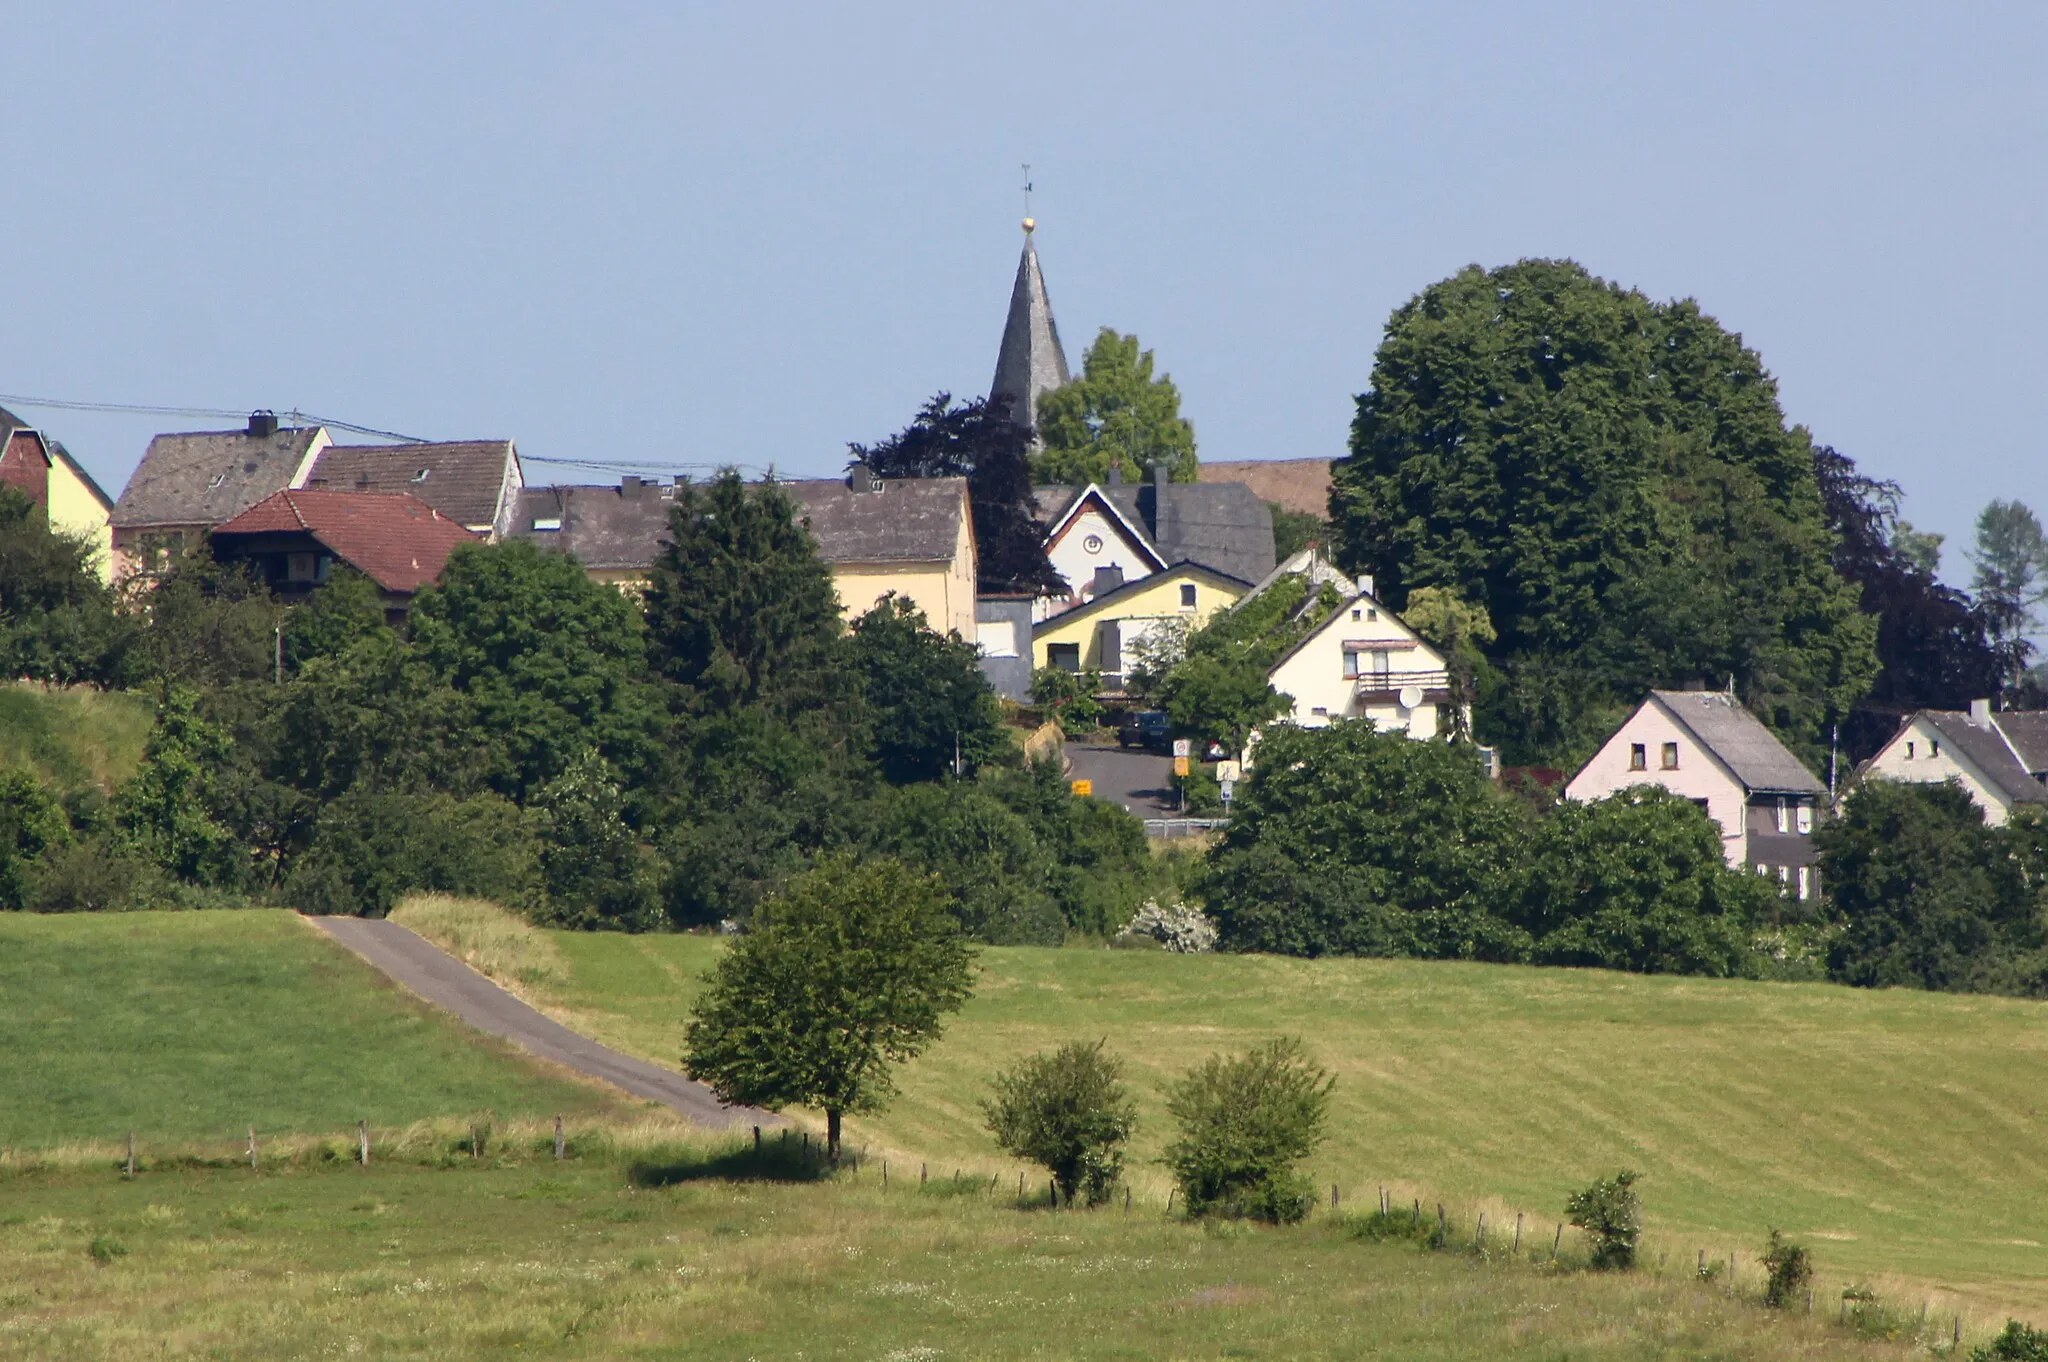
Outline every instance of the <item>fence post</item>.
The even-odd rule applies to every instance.
[[[1048,1179],[1050,1205],[1054,1209],[1059,1209],[1060,1204],[1056,1179]]]
[[[130,1179],[135,1178],[136,1168],[134,1134],[132,1130],[127,1133],[127,1141],[125,1167],[125,1176]]]
[[[1340,1208],[1340,1193],[1338,1184],[1333,1182],[1331,1189],[1331,1204],[1333,1213],[1336,1213]]]
[[[757,1155],[762,1151],[762,1135],[760,1126],[756,1125],[752,1127],[754,1149]]]
[[[1564,1226],[1561,1222],[1557,1227],[1556,1233],[1554,1237],[1552,1259],[1553,1263],[1557,1261],[1559,1254],[1559,1248],[1561,1244],[1561,1237]]]
[[[553,1136],[553,1156],[558,1162],[565,1157],[565,1137],[563,1117],[559,1113],[554,1117]]]
[[[1132,1191],[1127,1183],[1124,1210],[1126,1218],[1130,1214],[1132,1207]]]
[[[1485,1236],[1485,1214],[1482,1210],[1478,1216],[1477,1227],[1475,1233],[1475,1247],[1483,1252]]]
[[[1697,1250],[1696,1277],[1703,1280],[1706,1276],[1704,1260],[1704,1248]]]
[[[1960,1347],[1960,1316],[1958,1312],[1954,1319],[1952,1337],[1952,1350]],[[1809,1299],[1811,1294],[1809,1290]]]
[[[370,1142],[367,1130],[366,1120],[359,1120],[359,1159],[361,1165],[367,1167],[370,1162]]]
[[[1167,1205],[1167,1213],[1170,1214],[1173,1206],[1175,1196],[1177,1193],[1177,1187],[1169,1189],[1169,1199]]]
[[[1020,1170],[1018,1181],[1017,1203],[1021,1207],[1024,1203],[1025,1173]]]
[[[250,1167],[253,1171],[258,1169],[258,1150],[256,1130],[252,1125],[248,1132],[248,1155]]]
[[[1522,1238],[1524,1217],[1523,1213],[1517,1212],[1513,1246],[1513,1252],[1518,1255]]]
[[[927,1178],[927,1165],[921,1162],[920,1167],[920,1175],[919,1184],[921,1188],[926,1184]]]
[[[1389,1201],[1386,1187],[1383,1183],[1379,1188],[1379,1201],[1380,1213],[1383,1217],[1389,1214]]]
[[[1438,1220],[1437,1247],[1447,1246],[1448,1240],[1446,1215],[1444,1204],[1438,1203]]]
[[[886,1192],[888,1184],[888,1165],[886,1159],[882,1161],[881,1170],[881,1179],[882,1189]]]

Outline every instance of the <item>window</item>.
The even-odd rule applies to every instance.
[[[1629,767],[1631,771],[1647,770],[1646,749],[1645,744],[1639,743],[1630,744]]]
[[[1784,865],[1780,865],[1776,867],[1777,873],[1777,878],[1781,886],[1789,883],[1791,877],[1790,873],[1791,867]]]
[[[537,532],[551,532],[560,531],[562,527],[562,521],[560,517],[538,517],[532,520],[532,531]]]
[[[422,467],[417,470],[411,477],[410,481],[415,484],[423,483],[428,479],[430,472],[430,468]]]
[[[1366,619],[1375,621],[1379,618],[1377,609],[1368,607],[1366,611]]]
[[[1664,742],[1661,749],[1661,765],[1664,770],[1679,770],[1679,750],[1677,742]]]
[[[1083,541],[1083,547],[1085,551],[1091,554],[1100,552],[1104,546],[1104,542],[1100,536],[1091,534],[1085,537]]]
[[[1327,707],[1317,706],[1312,709],[1312,715],[1316,717],[1328,718],[1328,713]]]
[[[1940,754],[1940,748],[1939,741],[1931,739],[1929,743],[1929,759],[1938,758]]]
[[[1915,741],[1909,740],[1905,743],[1904,752],[1904,759],[1909,760],[1914,759],[1916,746]]]
[[[1802,801],[1796,807],[1796,831],[1802,835],[1809,835],[1813,832],[1814,814],[1814,807],[1809,803]]]
[[[316,577],[316,555],[310,552],[290,553],[287,558],[287,580],[291,582],[313,582]]]
[[[1774,828],[1777,833],[1783,834],[1789,830],[1788,807],[1788,801],[1781,796],[1775,800],[1774,815]]]
[[[1344,649],[1343,654],[1343,676],[1347,679],[1355,679],[1359,674],[1359,651],[1355,649]]]
[[[1180,591],[1180,604],[1182,608],[1187,609],[1195,608],[1197,601],[1197,588],[1193,583],[1181,584]]]
[[[1376,677],[1384,679],[1390,671],[1390,653],[1385,650],[1374,650],[1371,655],[1372,670]]]
[[[1080,673],[1080,645],[1076,643],[1051,643],[1047,648],[1048,665],[1075,674]]]
[[[1351,617],[1353,621],[1360,621],[1363,616],[1361,610],[1354,608],[1351,612]]]
[[[1810,866],[1802,865],[1797,868],[1796,882],[1797,886],[1797,898],[1802,901],[1808,900],[1810,896]]]

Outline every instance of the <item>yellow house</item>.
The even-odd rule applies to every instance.
[[[40,432],[23,424],[10,413],[0,409],[0,482],[18,489],[43,508],[52,530],[85,539],[95,548],[95,566],[103,581],[111,581],[113,569],[111,515],[113,502],[60,443],[47,440]]]
[[[1215,613],[1235,603],[1251,590],[1253,584],[1196,563],[1183,561],[1128,583],[1118,584],[1098,577],[1091,600],[1036,624],[1033,631],[1033,667],[1056,666],[1072,672],[1099,671],[1108,689],[1120,689],[1129,650],[1156,630],[1177,621],[1196,629]]]
[[[798,506],[798,518],[816,541],[820,557],[831,569],[843,616],[849,620],[867,612],[891,592],[920,608],[932,629],[970,641],[976,638],[977,551],[967,484],[964,478],[879,479],[857,466],[848,479],[791,481],[782,485]]]

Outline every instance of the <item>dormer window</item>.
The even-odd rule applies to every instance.
[[[546,532],[559,531],[562,527],[562,520],[558,517],[551,517],[547,518],[535,518],[532,522],[532,529],[536,532]]]
[[[422,467],[415,472],[411,477],[410,481],[415,484],[419,484],[426,481],[430,472],[429,468]]]
[[[225,473],[217,473],[210,479],[208,484],[209,490],[218,489],[225,481]]]

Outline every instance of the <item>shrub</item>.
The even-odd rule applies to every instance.
[[[33,896],[35,859],[63,842],[70,828],[61,801],[31,773],[21,770],[0,771],[0,909],[16,909],[28,906]]]
[[[1775,1308],[1785,1308],[1793,1304],[1812,1283],[1814,1271],[1809,1253],[1804,1247],[1785,1239],[1776,1229],[1771,1229],[1763,1260],[1767,1273],[1765,1305]]]
[[[1174,1174],[1190,1214],[1217,1212],[1289,1224],[1304,1217],[1313,1200],[1313,1191],[1293,1167],[1320,1144],[1325,1134],[1329,1095],[1336,1079],[1310,1060],[1300,1038],[1281,1037],[1238,1057],[1212,1056],[1173,1087],[1167,1107],[1179,1124],[1179,1137],[1167,1148],[1164,1161]]]
[[[1624,1170],[1612,1178],[1598,1181],[1569,1198],[1566,1207],[1568,1223],[1585,1231],[1593,1241],[1593,1266],[1602,1269],[1625,1270],[1632,1267],[1641,1230],[1641,1201],[1633,1186],[1638,1174]]]
[[[130,908],[137,903],[139,889],[151,880],[150,868],[142,863],[115,838],[103,835],[64,843],[46,850],[33,868],[28,906],[39,912],[107,911]]]
[[[508,903],[524,902],[533,891],[535,853],[525,815],[508,801],[489,793],[461,800],[442,793],[416,794],[380,793],[358,788],[329,803],[321,812],[311,845],[294,867],[283,886],[287,902],[312,913],[383,916],[408,892],[437,892],[480,897]]]
[[[2048,1330],[2037,1329],[2018,1320],[2009,1320],[2001,1334],[1989,1344],[1978,1347],[1971,1353],[1971,1362],[2048,1362]]]
[[[1051,720],[1059,724],[1064,734],[1070,737],[1090,731],[1100,723],[1103,709],[1095,697],[1101,690],[1100,672],[1092,671],[1076,674],[1058,667],[1046,666],[1033,671],[1032,698],[1041,711]]]
[[[1121,1061],[1106,1052],[1104,1040],[1091,1043],[1076,1041],[1049,1053],[1034,1054],[994,1079],[994,1097],[981,1104],[988,1127],[1006,1153],[1045,1167],[1070,1206],[1079,1193],[1091,1207],[1107,1201],[1122,1172],[1123,1147],[1135,1124],[1135,1109],[1121,1081]]]
[[[1179,797],[1187,813],[1194,816],[1207,816],[1221,813],[1224,807],[1221,795],[1221,784],[1215,773],[1215,766],[1191,762],[1188,774],[1184,776],[1176,774],[1170,777],[1171,787]]]
[[[99,1234],[92,1239],[87,1248],[86,1252],[93,1261],[103,1266],[110,1264],[117,1258],[125,1256],[129,1251],[126,1245],[118,1238],[108,1234]]]
[[[1179,953],[1200,953],[1214,951],[1218,938],[1217,927],[1200,908],[1174,900],[1164,904],[1148,899],[1134,916],[1118,933],[1118,942],[1140,939],[1157,943],[1166,950]]]

